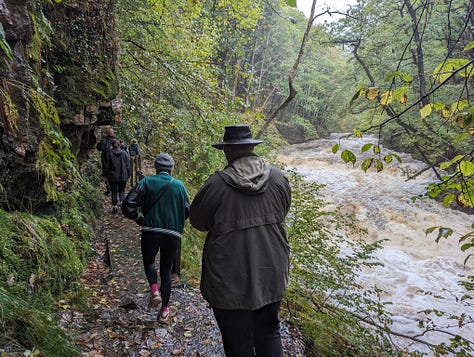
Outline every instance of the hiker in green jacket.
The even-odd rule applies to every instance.
[[[254,356],[279,357],[283,355],[278,314],[281,302],[288,283],[290,249],[286,233],[285,220],[291,201],[291,190],[286,176],[277,168],[268,164],[261,158],[253,153],[254,147],[263,141],[253,139],[248,125],[235,125],[226,127],[223,141],[213,146],[224,151],[228,164],[224,169],[210,176],[193,200],[190,211],[190,221],[193,227],[208,232],[204,246],[202,261],[201,292],[212,308],[221,333],[226,356],[250,357]]]
[[[169,317],[169,303],[171,291],[171,269],[184,228],[185,219],[189,216],[189,200],[187,192],[182,182],[171,176],[175,164],[172,157],[166,153],[159,153],[155,160],[156,175],[147,176],[138,182],[138,196],[137,200],[144,216],[142,221],[141,248],[145,273],[150,287],[150,307],[158,307],[161,301],[161,308],[158,316],[159,322],[166,323]],[[154,262],[158,251],[160,252],[160,287],[158,290],[157,273]]]

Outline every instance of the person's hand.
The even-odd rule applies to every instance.
[[[144,225],[143,224],[144,217],[142,213],[140,211],[138,215],[138,216],[135,220],[136,223],[140,226]]]

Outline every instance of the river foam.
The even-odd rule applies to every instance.
[[[296,169],[305,179],[327,185],[322,191],[327,201],[341,206],[344,211],[354,214],[362,226],[368,229],[367,241],[387,239],[377,256],[384,265],[365,270],[360,277],[361,283],[368,287],[375,284],[386,291],[383,298],[394,303],[387,308],[393,315],[393,329],[399,333],[414,336],[422,331],[417,327],[419,319],[423,317],[419,312],[428,309],[436,309],[458,315],[464,312],[474,318],[474,307],[466,305],[459,300],[465,291],[458,283],[465,275],[474,275],[474,258],[463,264],[468,252],[462,253],[458,242],[459,237],[470,231],[474,217],[462,212],[445,208],[438,202],[428,199],[411,199],[424,194],[429,183],[436,181],[435,175],[430,171],[426,171],[411,180],[406,180],[406,173],[414,173],[423,169],[424,164],[403,153],[397,153],[402,159],[402,163],[394,162],[380,172],[370,169],[365,174],[359,167],[344,163],[340,157],[341,150],[348,149],[361,154],[360,163],[368,153],[361,153],[361,147],[366,143],[375,143],[374,138],[352,139],[339,140],[335,134],[331,139],[317,140],[302,144],[288,146],[281,151],[278,157],[281,162]],[[435,243],[434,236],[426,236],[425,229],[435,226],[451,227],[454,231],[453,236]],[[448,334],[430,332],[419,338],[430,343],[448,342]],[[451,333],[458,333],[473,341],[474,327],[468,326],[459,329],[455,326],[446,329]],[[429,353],[423,344],[413,344],[407,339],[394,339],[401,348],[417,349]],[[454,321],[430,315],[437,325],[454,325]],[[337,154],[332,154],[331,147],[338,142],[341,148]],[[382,148],[384,155],[392,152]]]

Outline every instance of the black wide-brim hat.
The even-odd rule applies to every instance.
[[[239,125],[226,126],[224,136],[222,142],[211,145],[215,148],[222,150],[225,146],[234,145],[246,145],[251,144],[255,145],[259,144],[263,142],[262,140],[257,140],[252,138],[252,135],[249,126],[244,124],[237,124]]]

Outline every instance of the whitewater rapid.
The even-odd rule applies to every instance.
[[[421,331],[418,327],[418,321],[422,316],[418,312],[427,309],[436,309],[454,314],[466,313],[474,317],[474,306],[466,306],[459,298],[466,292],[458,283],[465,275],[474,275],[474,256],[464,266],[464,261],[469,252],[462,252],[458,243],[459,237],[470,231],[474,217],[463,212],[445,208],[440,202],[426,198],[413,201],[412,197],[423,195],[428,184],[437,181],[434,173],[428,170],[410,180],[406,180],[406,173],[412,174],[423,169],[425,165],[406,154],[398,153],[402,160],[401,165],[395,160],[380,172],[370,169],[365,173],[358,166],[368,153],[361,154],[361,147],[367,143],[377,143],[372,137],[340,139],[341,135],[334,134],[329,138],[285,147],[279,152],[278,159],[288,166],[294,168],[307,180],[326,185],[322,192],[328,202],[342,206],[343,211],[354,214],[361,226],[368,229],[367,241],[372,242],[387,239],[377,256],[384,266],[371,268],[363,272],[360,278],[362,284],[369,287],[375,284],[385,290],[383,300],[394,302],[387,308],[393,315],[393,331],[413,336],[418,335]],[[450,227],[455,231],[449,239],[442,238],[438,244],[434,241],[435,235],[426,235],[424,230],[434,226]],[[469,325],[460,329],[455,326],[444,329],[452,333],[456,333],[474,341],[474,327]],[[434,344],[448,341],[448,334],[430,332],[419,338]],[[343,149],[351,150],[359,157],[355,169],[351,163],[347,164],[339,157]],[[400,347],[429,352],[423,344],[412,344],[410,340],[396,339]],[[456,325],[455,321],[450,321],[432,314],[431,318],[439,325]],[[341,148],[335,155],[331,149],[338,142]],[[382,154],[395,153],[383,148]]]

